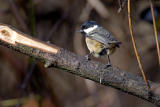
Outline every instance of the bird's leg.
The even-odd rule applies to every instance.
[[[106,65],[107,68],[111,66],[109,54],[108,56],[107,54],[108,62]]]
[[[88,60],[90,60],[90,55],[94,52],[91,52],[84,57]]]
[[[108,63],[107,63],[105,68],[107,68],[111,66],[110,59],[109,55],[107,55],[108,61]],[[103,71],[100,77],[100,83],[102,83],[104,73]]]

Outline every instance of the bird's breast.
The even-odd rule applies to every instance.
[[[85,41],[86,39],[86,44],[90,52],[92,52],[95,57],[98,57],[104,55],[109,55],[115,52],[115,48],[116,50],[115,46],[110,45],[110,47],[106,47],[104,44],[97,41],[89,38],[87,36],[86,38]]]
[[[90,52],[92,52],[96,54],[99,54],[105,47],[105,45],[95,40],[91,39],[87,37],[86,38],[86,44]]]

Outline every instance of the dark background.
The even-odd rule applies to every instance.
[[[130,36],[128,24],[127,3],[124,8],[120,13],[117,12],[120,6],[118,0],[47,0],[0,0],[0,23],[8,24],[27,34],[31,35],[38,39],[54,44],[60,47],[64,48],[77,54],[77,55],[84,56],[89,52],[86,47],[84,40],[80,33],[75,32],[80,29],[81,24],[89,20],[95,20],[110,32],[118,40],[122,42],[121,46],[111,57],[111,62],[113,66],[117,66],[125,71],[141,76],[139,68],[134,52]],[[13,107],[20,102],[22,107],[95,107],[156,107],[150,103],[112,88],[100,85],[89,80],[55,69],[45,69],[42,63],[26,56],[1,46],[0,47],[0,106],[9,105]],[[149,0],[131,0],[131,16],[133,20],[133,29],[137,47],[147,79],[156,82],[160,82],[160,73],[155,40],[151,16],[149,8]],[[158,31],[160,31],[160,13],[159,9],[160,3],[158,0],[154,2],[156,21]],[[92,60],[96,60],[107,64],[107,57],[97,58],[92,58]],[[17,101],[21,97],[24,101]]]

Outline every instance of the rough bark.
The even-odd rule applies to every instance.
[[[12,49],[19,52],[38,59],[45,63],[46,68],[47,67],[54,67],[62,70],[82,77],[88,79],[92,80],[100,84],[100,78],[102,78],[102,80],[101,84],[106,86],[110,86],[117,89],[130,94],[146,100],[154,104],[159,106],[160,104],[160,84],[154,83],[150,81],[149,80],[149,84],[151,88],[151,92],[148,92],[145,84],[142,77],[139,77],[132,74],[128,72],[126,72],[122,70],[117,67],[113,67],[105,68],[105,65],[99,62],[93,61],[88,61],[83,57],[76,55],[75,54],[71,52],[56,46],[49,44],[46,45],[51,46],[56,49],[57,49],[57,53],[53,53],[39,48],[26,45],[16,41],[15,39],[14,44],[9,41],[6,40],[10,39],[8,37],[5,41],[1,36],[7,36],[2,33],[1,25],[0,27],[0,45],[2,45]],[[8,30],[14,31],[20,35],[33,40],[34,41],[39,42],[44,44],[46,44],[38,40],[32,38],[24,34],[10,28],[5,30],[9,31],[10,37],[12,33]]]

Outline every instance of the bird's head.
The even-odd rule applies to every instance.
[[[87,34],[91,32],[100,26],[96,21],[88,21],[84,23],[81,25],[81,30],[78,31],[81,32],[81,33],[86,35]]]

